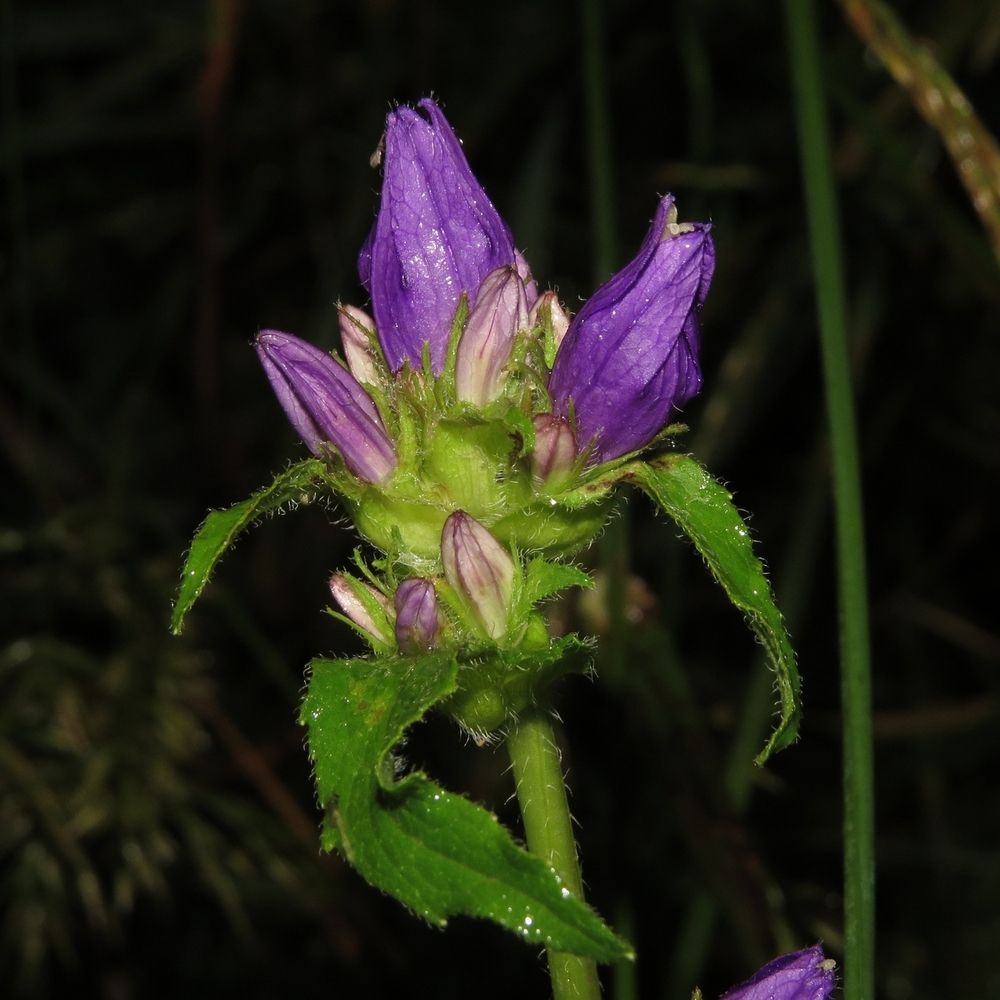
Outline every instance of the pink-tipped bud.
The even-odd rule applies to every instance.
[[[376,615],[384,621],[392,616],[391,606],[385,595],[370,585],[343,574],[333,574],[329,583],[331,594],[346,617],[381,643],[388,644],[390,640],[376,621]],[[384,613],[380,616],[379,609]]]
[[[537,482],[552,486],[561,484],[568,476],[572,470],[577,458],[577,450],[575,436],[567,420],[549,413],[535,415],[533,420],[535,431],[535,444],[532,456],[532,474]]]
[[[533,329],[540,325],[547,333],[547,338],[551,336],[551,342],[549,346],[554,356],[566,335],[570,325],[570,318],[560,302],[557,295],[554,291],[548,290],[539,297],[531,309],[529,316],[529,328]]]
[[[440,630],[437,597],[433,582],[425,578],[415,577],[404,580],[397,589],[394,598],[396,614],[395,635],[399,650],[404,653],[413,653],[433,648]]]
[[[378,386],[383,380],[380,374],[374,351],[373,340],[375,333],[374,320],[362,310],[351,305],[338,305],[339,327],[345,360],[349,369],[358,382],[372,386]]]
[[[489,273],[483,281],[459,343],[456,359],[456,393],[459,399],[484,407],[499,397],[505,380],[504,368],[510,357],[516,333],[529,327],[525,287],[515,268],[511,266],[502,266]]]
[[[444,573],[449,584],[462,596],[492,639],[500,641],[506,633],[516,565],[510,555],[483,525],[463,511],[457,511],[448,517],[443,527],[441,548]]]
[[[525,286],[527,307],[530,311],[538,299],[539,295],[536,282],[532,276],[530,266],[524,255],[519,251],[515,251],[515,263],[518,274]],[[532,327],[529,325],[528,330]]]

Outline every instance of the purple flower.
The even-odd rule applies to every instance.
[[[404,106],[387,116],[382,197],[375,225],[358,258],[361,282],[371,295],[373,315],[388,363],[397,372],[407,359],[414,368],[420,368],[424,343],[429,343],[433,373],[439,376],[445,364],[449,334],[463,290],[472,309],[484,276],[499,267],[516,264],[512,235],[473,174],[452,129],[433,99],[424,99],[418,106],[424,113]]]
[[[440,626],[437,597],[433,582],[425,578],[415,577],[404,580],[397,588],[394,598],[396,614],[395,637],[401,652],[410,653],[433,648]]]
[[[348,468],[361,478],[373,483],[381,483],[393,472],[397,459],[394,446],[371,399],[353,376],[329,354],[292,335],[266,329],[257,335],[255,346],[271,385],[289,419],[312,453],[322,458],[330,443],[340,452]]]
[[[835,962],[824,958],[822,947],[818,945],[779,957],[763,967],[743,983],[729,990],[720,1000],[826,1000],[835,987]]]
[[[483,525],[463,511],[455,511],[445,522],[442,534],[441,550],[444,573],[448,582],[470,607],[490,637],[495,640],[501,640],[506,632],[516,566],[510,555]]]
[[[574,319],[555,358],[549,388],[556,414],[568,417],[572,403],[580,450],[592,445],[591,463],[603,462],[643,447],[667,424],[673,412],[699,391],[702,379],[698,363],[698,314],[704,301],[714,269],[714,248],[707,223],[677,224],[672,195],[662,198],[650,229],[636,258],[594,293]]]

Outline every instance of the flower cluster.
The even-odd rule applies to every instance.
[[[382,196],[375,224],[359,255],[360,280],[371,296],[371,315],[351,305],[339,309],[344,361],[284,332],[262,331],[255,346],[280,404],[312,453],[324,460],[361,533],[388,555],[397,590],[339,575],[330,584],[341,611],[380,650],[416,651],[439,644],[451,618],[437,607],[443,587],[450,590],[469,630],[487,642],[508,643],[517,551],[561,556],[581,550],[602,528],[615,476],[637,453],[654,445],[676,411],[699,390],[698,317],[713,273],[714,251],[708,223],[679,224],[671,195],[662,199],[637,257],[597,291],[572,320],[553,291],[540,294],[507,226],[476,179],[443,112],[429,99],[389,114],[385,133]]]

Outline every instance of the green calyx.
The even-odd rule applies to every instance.
[[[543,618],[536,610],[537,603],[571,586],[592,587],[594,582],[588,575],[576,567],[536,557],[526,565],[518,562],[506,636],[498,643],[471,642],[468,626],[458,644],[456,654],[460,665],[457,690],[442,708],[478,740],[483,741],[493,732],[509,722],[529,705],[538,701],[552,681],[565,673],[585,673],[590,664],[590,646],[576,637],[550,638]],[[462,620],[461,604],[450,599],[446,586],[439,589],[455,621]]]
[[[480,743],[488,741],[491,734],[513,720],[530,705],[538,702],[553,680],[567,673],[586,673],[590,668],[591,648],[575,635],[550,641],[546,633],[543,643],[532,649],[530,641],[513,650],[498,649],[465,653],[459,656],[458,690],[440,706]],[[536,615],[541,631],[545,630],[544,622]]]
[[[602,489],[581,488],[582,474],[566,478],[555,491],[532,478],[530,456],[530,421],[502,400],[487,413],[460,404],[448,415],[426,410],[420,417],[399,407],[399,466],[384,484],[356,484],[346,495],[353,521],[363,536],[402,566],[417,572],[433,572],[439,569],[441,532],[448,515],[460,509],[480,521],[504,546],[556,556],[574,555],[588,545],[602,530],[609,510],[612,482]]]

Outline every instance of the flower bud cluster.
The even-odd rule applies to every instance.
[[[592,538],[603,517],[581,515],[582,501],[573,491],[595,469],[646,448],[702,383],[698,362],[698,317],[713,273],[714,253],[708,224],[679,224],[672,197],[663,198],[637,257],[599,289],[572,321],[551,290],[539,296],[525,258],[515,250],[511,233],[475,178],[447,121],[433,100],[423,100],[418,109],[398,108],[387,120],[382,199],[375,225],[359,256],[359,273],[372,301],[372,316],[350,305],[340,307],[340,331],[346,364],[291,335],[266,330],[257,337],[257,349],[272,386],[292,423],[314,455],[340,461],[355,483],[340,479],[361,533],[412,569],[438,569],[437,533],[451,513],[460,508],[489,525],[504,543],[556,553],[576,550]],[[602,499],[601,490],[589,490],[589,502]]]
[[[325,462],[331,486],[342,495],[360,532],[384,553],[402,579],[390,605],[345,578],[334,586],[334,599],[353,623],[383,645],[414,651],[440,642],[436,595],[445,581],[484,638],[499,642],[505,633],[515,570],[509,552],[533,550],[553,557],[574,553],[590,542],[602,527],[613,486],[633,457],[653,446],[678,410],[702,385],[698,359],[698,318],[713,274],[714,252],[708,223],[679,224],[672,196],[662,198],[637,258],[607,281],[572,319],[552,291],[539,292],[509,230],[469,167],[461,146],[437,104],[428,98],[414,108],[398,107],[386,119],[381,200],[375,224],[358,257],[360,279],[371,298],[371,315],[349,304],[339,307],[339,322],[344,361],[285,332],[262,331],[255,346],[278,400],[310,451]]]
[[[436,578],[407,577],[393,591],[389,586],[381,588],[343,572],[332,575],[329,584],[330,592],[343,615],[376,649],[391,649],[393,641],[401,652],[409,653],[434,649],[445,630],[445,619],[439,607],[436,586],[447,587],[456,598],[464,630],[481,639],[502,643],[508,633],[515,582],[519,569],[514,559],[484,526],[463,511],[456,511],[446,520],[441,539],[441,562],[444,574]]]

